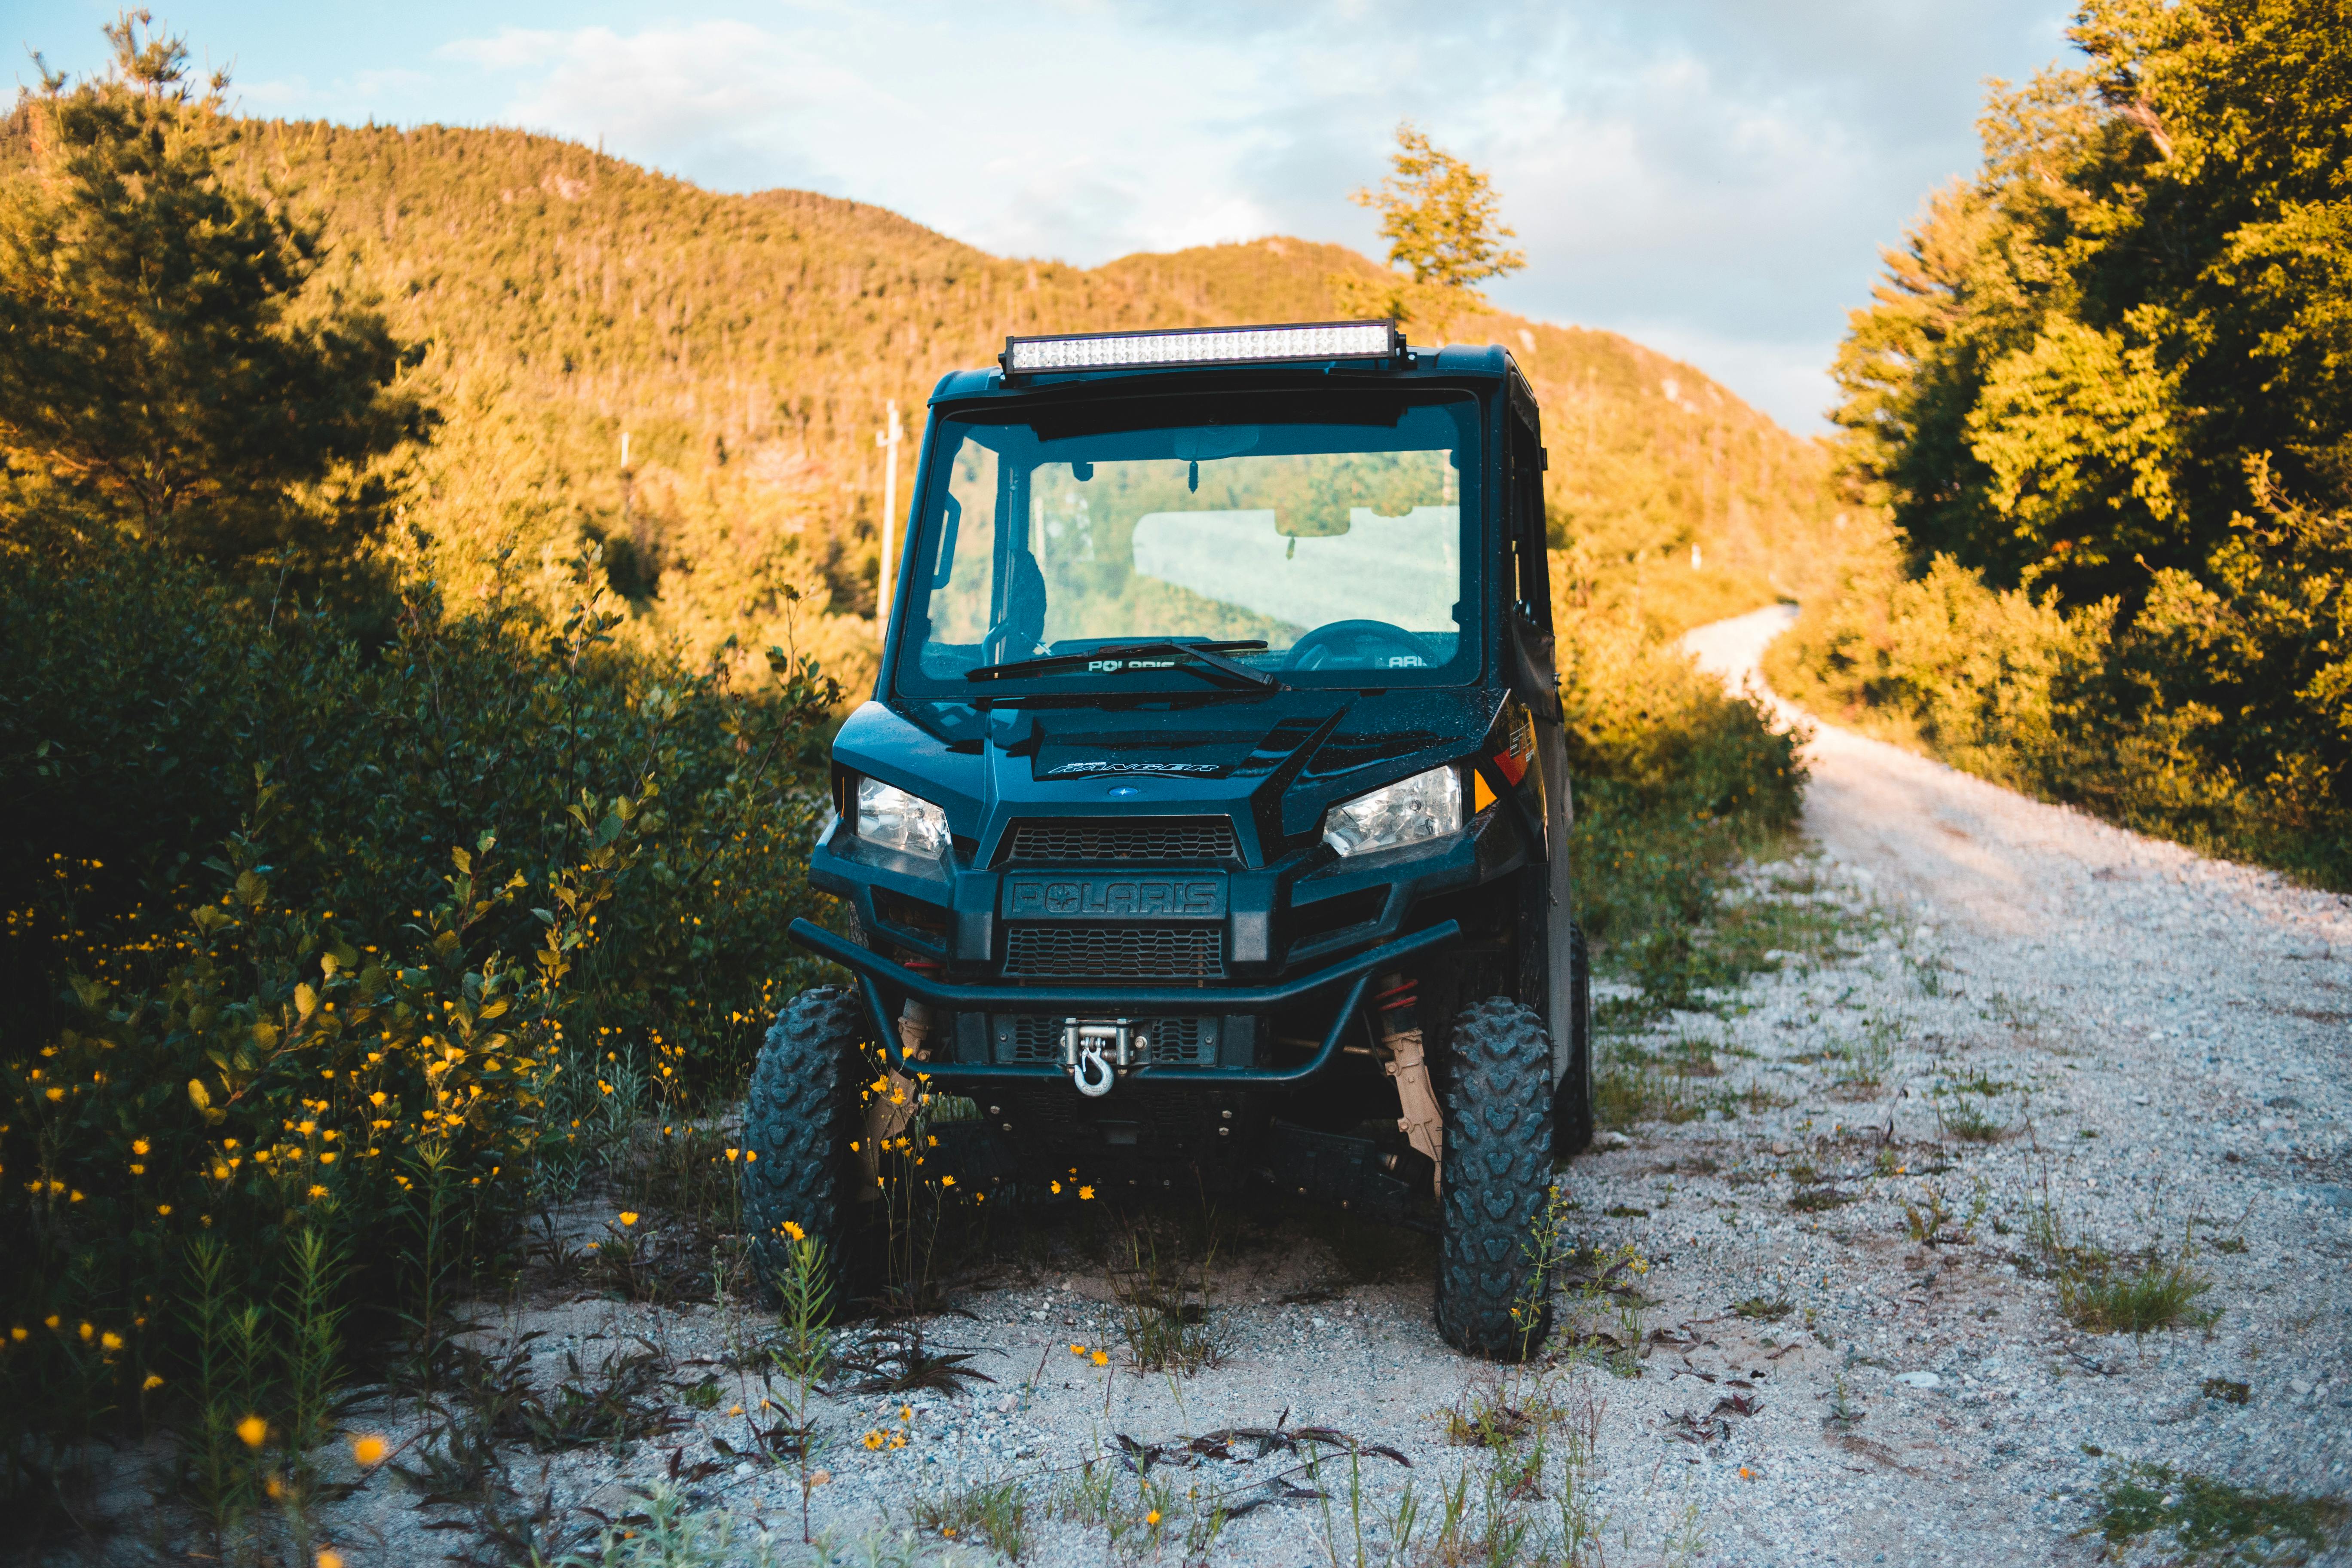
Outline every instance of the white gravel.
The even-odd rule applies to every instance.
[[[1555,1365],[1518,1385],[1596,1425],[1599,1443],[1575,1480],[1607,1563],[2091,1563],[2106,1549],[2090,1526],[2100,1482],[2123,1464],[2157,1462],[2263,1491],[2352,1495],[2352,1093],[2346,1081],[2352,921],[2347,902],[2026,800],[1896,749],[1822,726],[1811,739],[1807,857],[1749,872],[1745,897],[1811,910],[1845,933],[1841,953],[1790,957],[1714,1013],[1676,1018],[1659,1036],[1703,1040],[1731,1116],[1642,1123],[1569,1169],[1571,1232],[1643,1256],[1640,1376],[1616,1375],[1555,1339]],[[1384,1521],[1408,1474],[1423,1504],[1476,1455],[1445,1443],[1441,1414],[1496,1373],[1452,1356],[1433,1332],[1425,1279],[1352,1287],[1309,1305],[1277,1300],[1337,1272],[1304,1227],[1273,1219],[1218,1268],[1213,1302],[1225,1363],[1190,1378],[1139,1375],[1071,1356],[1070,1343],[1119,1350],[1102,1271],[1050,1253],[928,1329],[998,1381],[961,1397],[842,1398],[828,1405],[830,1483],[815,1490],[816,1519],[849,1534],[905,1530],[914,1500],[988,1477],[1033,1476],[1039,1492],[1124,1435],[1147,1442],[1238,1425],[1327,1425],[1402,1451],[1414,1468],[1363,1461],[1364,1562],[1385,1561]],[[2071,1328],[2028,1243],[2031,1215],[2044,1192],[2073,1239],[2179,1257],[2211,1280],[2215,1323],[2134,1338]],[[1205,1555],[1215,1563],[1357,1563],[1344,1460],[1322,1472],[1339,1502],[1275,1504],[1231,1522]],[[582,1335],[645,1332],[683,1362],[719,1347],[723,1316],[592,1302],[526,1315],[523,1323]],[[337,1530],[352,1563],[430,1561],[446,1548],[409,1500],[377,1484],[347,1505]],[[796,1542],[798,1495],[791,1472],[730,1464],[693,1486],[703,1508]],[[1034,1508],[1026,1562],[1185,1561],[1180,1537],[1113,1551],[1102,1528],[1055,1521]],[[1701,662],[1740,680],[1787,614],[1770,610],[1691,634]],[[623,1462],[571,1455],[551,1474],[565,1498],[661,1473],[669,1443]],[[1239,1494],[1290,1460],[1170,1471],[1175,1486]],[[1936,1194],[1972,1240],[1925,1247],[1906,1235],[1906,1213]],[[1856,1201],[1812,1214],[1790,1209],[1796,1165]],[[1944,1136],[1937,1119],[1968,1104],[2009,1130],[1990,1143]],[[680,1437],[689,1466],[743,1424],[712,1412]],[[1562,1471],[1555,1462],[1531,1510],[1557,1530]],[[1876,1089],[1839,1084],[1874,1047],[1886,1052]],[[1732,1302],[1785,1299],[1779,1321],[1742,1321]],[[1609,1327],[1610,1316],[1569,1304],[1564,1327]],[[907,1447],[866,1452],[866,1430],[908,1433]],[[1761,1403],[1754,1416],[1710,1413],[1734,1392]],[[1682,1441],[1672,1423],[1687,1411],[1715,1440]],[[2212,1379],[2247,1385],[2243,1405],[2204,1394]],[[2125,1560],[2177,1560],[2154,1536]],[[1858,1420],[1826,1423],[1839,1387]],[[2313,1561],[2352,1562],[2341,1542]]]

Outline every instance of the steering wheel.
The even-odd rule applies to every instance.
[[[1290,648],[1285,668],[1301,672],[1330,668],[1385,669],[1398,668],[1427,668],[1438,664],[1428,647],[1412,634],[1391,624],[1370,619],[1351,619],[1328,623],[1308,632]],[[1399,651],[1390,658],[1357,664],[1343,658],[1343,650],[1352,652],[1367,644],[1385,645]],[[1409,657],[1410,665],[1400,662]]]

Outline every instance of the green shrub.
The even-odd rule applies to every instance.
[[[1979,574],[1939,555],[1919,579],[1902,579],[1890,563],[1853,574],[1841,595],[1806,606],[1794,629],[1768,652],[1765,671],[1778,690],[1824,716],[1921,750],[1992,781],[2212,853],[2266,861],[2332,887],[2352,886],[2352,813],[2344,809],[2352,751],[2336,712],[2352,689],[2328,636],[2352,584],[2352,520],[2298,510],[2273,497],[2276,507],[2264,525],[2249,524],[2204,577],[2167,569],[2134,611],[2111,599],[2069,612],[2022,589],[1996,591]]]
[[[1728,695],[1634,613],[1597,607],[1574,611],[1561,604],[1559,658],[1576,816],[1571,843],[1580,920],[1595,944],[1637,978],[1658,1005],[1674,1005],[1717,978],[1696,945],[1696,929],[1713,912],[1723,877],[1733,865],[1795,826],[1805,776],[1794,735],[1775,728],[1765,711],[1747,697]],[[1555,585],[1556,604],[1569,598]]]
[[[545,1167],[572,1135],[545,1107],[559,1074],[588,1074],[620,1040],[657,1058],[669,1102],[733,1082],[776,995],[807,971],[784,945],[783,928],[813,903],[801,875],[824,792],[803,769],[837,691],[810,666],[774,655],[781,679],[763,693],[611,649],[611,613],[593,597],[556,626],[494,600],[461,615],[412,593],[392,639],[370,647],[324,613],[253,605],[196,568],[139,548],[90,544],[75,559],[31,549],[0,559],[0,781],[10,802],[4,992],[17,1029],[0,1072],[0,1247],[14,1263],[0,1284],[0,1405],[17,1421],[65,1410],[87,1428],[180,1395],[188,1346],[175,1303],[192,1240],[215,1242],[230,1270],[214,1295],[267,1303],[293,1230],[359,1243],[342,1299],[373,1314],[353,1328],[379,1339],[397,1313],[428,1333],[446,1279],[499,1255]]]
[[[2015,88],[1995,83],[1983,115],[1984,162],[1972,178],[1937,194],[1852,326],[1836,362],[1843,479],[1893,524],[1884,564],[1815,603],[1774,672],[1790,689],[1989,777],[2209,851],[2264,861],[2334,887],[2352,886],[2352,416],[2346,325],[2352,318],[2352,207],[2340,180],[2346,119],[2339,85],[2352,69],[2352,36],[2326,8],[2284,0],[2084,0],[2068,34],[2080,54]]]

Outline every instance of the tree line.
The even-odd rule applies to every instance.
[[[1989,96],[1979,171],[1936,195],[1846,338],[1836,363],[1843,475],[1892,522],[1888,551],[1836,600],[1817,605],[1774,667],[1803,696],[1908,733],[1979,771],[2170,837],[2295,868],[2336,887],[2352,884],[2352,27],[2331,0],[2090,0],[2068,33],[2081,59]]]

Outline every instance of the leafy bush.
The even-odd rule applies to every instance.
[[[1985,119],[1984,162],[1974,180],[1939,194],[1854,324],[1837,361],[1844,477],[1895,524],[1888,559],[1815,605],[1775,673],[1796,691],[1861,714],[1972,771],[2200,847],[2262,859],[2336,887],[2352,885],[2352,671],[2343,636],[2352,617],[2352,400],[2344,394],[2352,297],[2352,202],[2344,185],[2352,38],[2329,9],[2293,0],[2090,0],[2069,30],[2082,62],[1993,92]]]
[[[0,1210],[0,1245],[17,1264],[0,1285],[2,1405],[23,1420],[70,1407],[80,1420],[136,1406],[152,1375],[176,1386],[175,1295],[194,1238],[225,1243],[241,1300],[268,1300],[282,1235],[298,1226],[359,1240],[347,1299],[429,1310],[442,1274],[494,1253],[569,1130],[544,1109],[557,1075],[591,1073],[607,1042],[658,1042],[662,1093],[683,1100],[699,1078],[731,1084],[775,995],[806,971],[783,945],[783,927],[810,906],[802,869],[824,795],[803,771],[838,690],[809,664],[773,654],[779,679],[765,691],[613,651],[609,605],[591,595],[559,626],[493,598],[461,615],[413,590],[391,642],[367,647],[324,614],[251,604],[194,567],[142,549],[84,541],[76,555],[26,548],[0,561],[0,788],[9,805],[5,984],[18,1048],[0,1062],[0,1169],[22,1196]]]
[[[2084,807],[2125,826],[2212,852],[2260,859],[2332,887],[2352,886],[2351,731],[2341,721],[2352,689],[2337,627],[2352,608],[2352,514],[2326,515],[2284,502],[2257,476],[2272,511],[2229,540],[2205,577],[2170,569],[2157,573],[2136,610],[2110,598],[2070,612],[2023,589],[1998,590],[1948,557],[1938,556],[1919,579],[1904,580],[1889,563],[1850,578],[1843,593],[1806,606],[1794,630],[1767,653],[1766,670],[1777,689],[1819,712],[1931,753],[2010,787]]]
[[[1588,604],[1583,607],[1556,581],[1560,632],[1558,651],[1576,813],[1571,842],[1580,920],[1592,938],[1660,1000],[1670,1004],[1699,978],[1692,961],[1695,929],[1713,911],[1723,876],[1735,862],[1795,826],[1804,777],[1794,734],[1778,729],[1753,700],[1728,694],[1664,639],[1648,620],[1626,608]]]

